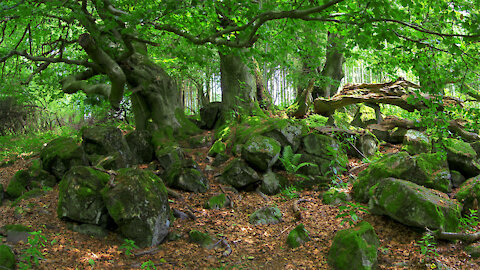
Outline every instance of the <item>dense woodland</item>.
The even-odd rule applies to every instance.
[[[477,213],[480,192],[480,1],[476,0],[348,0],[184,0],[47,0],[2,0],[0,10],[0,269],[480,269],[480,225]]]

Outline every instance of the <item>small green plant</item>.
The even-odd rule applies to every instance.
[[[460,225],[463,230],[467,232],[471,231],[475,231],[475,229],[479,223],[479,219],[477,214],[477,210],[471,209],[469,209],[469,214],[465,216],[460,218]]]
[[[128,239],[124,239],[124,243],[119,247],[119,249],[124,250],[124,254],[127,256],[132,256],[133,254],[132,252],[133,250],[138,248],[139,247],[135,245],[135,241],[133,240]]]
[[[341,178],[339,177],[346,171],[346,167],[348,160],[347,160],[340,155],[339,154],[339,150],[333,147],[334,146],[327,145],[327,154],[333,158],[330,162],[329,166],[331,169],[331,176],[332,180],[331,180],[333,185],[339,187],[344,187],[348,184],[347,183],[343,182]]]
[[[19,261],[18,268],[23,270],[30,269],[34,268],[33,265],[38,266],[40,259],[43,259],[42,248],[45,247],[46,242],[46,238],[42,235],[42,231],[37,231],[33,232],[29,232],[31,236],[28,239],[28,248],[24,249],[20,257]]]
[[[281,191],[281,196],[286,199],[292,199],[297,198],[300,196],[296,193],[297,191],[297,190],[295,186],[289,186],[285,188]]]
[[[147,261],[143,263],[142,262],[141,269],[153,270],[156,270],[157,269],[155,265],[155,263],[150,260]]]
[[[425,233],[424,233],[421,239],[422,240],[416,241],[419,243],[415,244],[420,247],[420,251],[421,253],[424,257],[422,260],[423,263],[427,263],[432,261],[438,254],[437,252],[435,239],[431,232],[427,232]]]
[[[339,213],[336,217],[337,218],[342,218],[341,225],[342,225],[346,222],[347,222],[352,226],[356,224],[357,222],[361,220],[357,213],[362,212],[369,213],[369,212],[366,206],[361,205],[350,202],[346,202],[346,205],[343,205],[339,206],[340,215]]]
[[[296,174],[299,169],[305,166],[309,166],[318,167],[317,165],[309,162],[306,162],[300,163],[301,154],[294,154],[292,148],[288,145],[284,148],[283,152],[282,157],[279,158],[282,163],[283,164],[286,171],[290,173],[295,174],[298,176],[305,178],[305,176],[304,175]]]
[[[92,268],[93,269],[95,265],[95,261],[93,259],[89,259],[88,262],[89,264]]]

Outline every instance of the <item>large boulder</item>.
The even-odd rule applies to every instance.
[[[403,149],[407,151],[409,154],[413,155],[423,153],[431,152],[432,148],[432,145],[430,140],[428,136],[423,132],[411,129],[406,132],[406,133],[403,140]]]
[[[307,129],[304,125],[300,124],[296,124],[284,119],[276,121],[272,122],[272,129],[262,134],[267,137],[273,138],[281,144],[282,148],[288,145],[292,148],[293,152],[296,152],[300,146],[302,136],[307,133]]]
[[[384,178],[370,190],[372,196],[369,202],[369,206],[372,213],[386,215],[403,224],[421,228],[438,229],[449,232],[454,232],[458,230],[461,211],[461,207],[456,201],[449,199],[446,195],[432,189],[429,189],[408,181],[392,178]]]
[[[150,171],[144,171],[136,169],[126,168],[119,170],[112,185],[108,185],[103,189],[102,194],[104,201],[110,215],[118,226],[120,231],[125,237],[134,241],[140,247],[154,246],[160,244],[168,234],[170,211],[168,200],[167,190],[161,179]]]
[[[248,166],[246,162],[242,160],[237,158],[232,161],[225,167],[223,172],[220,177],[221,182],[231,185],[237,189],[244,190],[253,190],[260,185],[261,179],[255,170]]]
[[[59,194],[57,212],[59,218],[66,219],[78,222],[97,225],[106,226],[108,219],[108,212],[102,197],[101,192],[104,187],[110,179],[109,175],[89,167],[83,166],[76,166],[69,170],[64,176],[59,185]]]
[[[10,198],[17,198],[29,190],[36,188],[49,187],[53,187],[57,182],[55,177],[46,171],[42,169],[41,165],[38,161],[27,170],[21,170],[17,171],[10,181],[6,191]]]
[[[257,169],[261,171],[265,171],[273,165],[278,159],[281,150],[281,146],[279,142],[272,138],[267,137],[259,135],[255,135],[246,141],[242,148],[242,157],[248,164]]]
[[[442,159],[440,155],[437,154],[423,153],[416,156],[411,156],[406,152],[399,152],[387,155],[376,161],[372,162],[368,168],[360,173],[357,180],[353,185],[354,199],[360,202],[367,202],[369,198],[369,189],[376,184],[381,179],[391,177],[410,181],[420,185],[438,190],[444,192],[451,192],[451,175],[446,161]]]
[[[479,176],[473,177],[464,182],[460,187],[460,188],[454,197],[463,205],[463,211],[467,214],[469,209],[474,209],[478,210],[478,205],[480,198],[480,174]]]
[[[268,172],[264,174],[262,179],[262,183],[260,187],[260,191],[268,195],[274,195],[280,192],[288,183],[288,179],[287,179],[281,175],[276,173],[272,171],[268,171]]]
[[[467,178],[475,177],[480,174],[480,165],[477,159],[477,154],[470,144],[467,143],[460,140],[450,138],[445,140],[444,144],[447,152],[447,158],[449,166],[452,170],[458,171]]]
[[[135,158],[130,149],[120,129],[110,126],[95,126],[93,127],[84,127],[82,130],[82,144],[87,155],[97,155],[108,156],[116,154],[115,161],[116,167],[115,169],[128,167],[136,163]]]
[[[125,138],[128,145],[137,162],[142,163],[147,163],[152,161],[154,157],[154,150],[152,142],[152,135],[149,131],[145,130],[140,131],[138,130],[134,130],[126,135]]]
[[[209,185],[208,181],[201,170],[199,170],[197,164],[192,160],[183,160],[183,161],[173,166],[168,167],[165,172],[164,175],[165,182],[168,186],[182,190],[198,193],[204,193],[209,189]]]
[[[27,170],[18,170],[11,179],[8,186],[7,187],[6,192],[10,198],[17,198],[27,191],[27,187],[28,187],[31,181],[31,179],[30,175]]]
[[[300,163],[306,162],[314,164],[318,166],[305,166],[299,169],[299,173],[306,175],[327,175],[333,171],[339,171],[341,167],[345,167],[348,160],[347,154],[339,142],[335,139],[328,136],[314,133],[306,135],[302,140],[302,149],[299,153],[301,154]]]
[[[182,149],[179,145],[175,143],[170,142],[158,146],[155,151],[155,156],[159,162],[159,166],[165,171],[172,167],[180,166],[185,158],[185,155]]]
[[[362,269],[369,270],[377,268],[377,250],[380,244],[380,243],[373,227],[367,222],[363,221],[356,225],[355,227],[338,231],[334,237],[333,241],[328,254],[328,263],[335,269],[339,270]]]
[[[82,147],[75,142],[72,138],[66,137],[60,137],[49,142],[41,152],[40,156],[42,163],[43,169],[54,175],[57,179],[61,179],[65,173],[72,167],[78,165],[88,165],[88,161],[86,157],[85,153]]]

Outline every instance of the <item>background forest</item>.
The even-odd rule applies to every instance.
[[[480,94],[480,0],[431,1],[395,0],[256,0],[252,1],[192,0],[65,0],[61,1],[5,0],[0,2],[0,203],[0,241],[0,268],[13,268],[4,254],[15,253],[16,268],[105,269],[127,268],[284,269],[471,269],[479,267],[476,240],[480,166],[479,104]],[[131,202],[159,201],[139,209],[119,197],[131,197]],[[346,242],[338,239],[351,236],[351,229],[364,234]],[[257,210],[268,217],[253,222]],[[354,254],[359,249],[360,261],[343,254]],[[136,215],[146,223],[137,224],[130,220]],[[11,230],[16,232],[20,240],[12,242]],[[133,232],[141,226],[147,233]],[[201,257],[198,265],[191,263]]]

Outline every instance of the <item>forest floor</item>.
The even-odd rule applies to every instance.
[[[297,190],[298,198],[307,199],[300,204],[303,218],[297,221],[291,208],[295,200],[279,196],[268,196],[268,201],[257,193],[253,192],[227,193],[233,199],[233,207],[219,210],[207,210],[202,206],[211,196],[224,192],[214,177],[221,172],[222,167],[214,168],[212,172],[205,170],[210,161],[207,157],[208,147],[196,149],[190,153],[204,171],[209,180],[210,190],[202,195],[179,191],[185,202],[170,197],[170,207],[183,211],[189,206],[198,218],[194,219],[175,220],[171,226],[171,231],[181,236],[178,240],[165,242],[155,248],[137,249],[133,250],[133,255],[127,256],[120,247],[124,242],[118,235],[112,232],[105,238],[100,239],[78,233],[67,229],[67,222],[60,220],[56,215],[58,192],[57,187],[42,196],[25,200],[15,207],[11,207],[9,202],[4,202],[0,209],[0,227],[7,224],[23,224],[35,231],[40,231],[46,239],[45,246],[39,248],[43,255],[35,269],[139,269],[144,262],[150,261],[154,263],[157,269],[329,269],[327,262],[328,251],[336,231],[350,227],[348,223],[341,224],[341,219],[336,217],[339,213],[338,206],[324,205],[321,199],[321,191]],[[436,269],[430,264],[422,263],[423,257],[417,244],[422,237],[422,231],[402,225],[387,217],[360,213],[359,216],[373,226],[380,240],[381,246],[378,252],[379,269]],[[434,258],[439,263],[452,269],[480,269],[480,259],[473,259],[463,251],[465,243],[440,241],[437,246],[438,255]],[[220,239],[225,239],[232,249],[230,256],[224,256],[224,248],[206,249],[188,241],[188,232],[193,229],[208,233]],[[248,220],[249,214],[266,205],[274,205],[280,208],[283,213],[283,222],[273,225],[251,225]],[[310,233],[311,241],[296,249],[290,249],[286,243],[287,234],[302,222]],[[31,160],[18,159],[15,163],[5,168],[0,168],[0,182],[5,186],[16,171],[26,168]],[[10,243],[18,259],[30,245],[20,242],[15,244]],[[359,164],[359,159],[350,159],[351,167]],[[398,151],[394,148],[382,148],[383,152]]]

